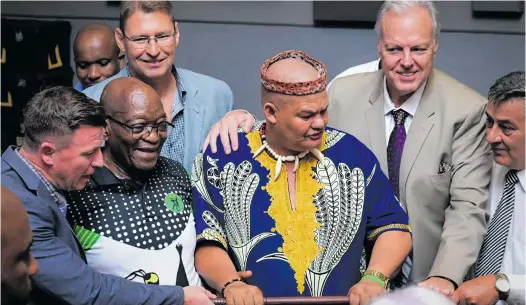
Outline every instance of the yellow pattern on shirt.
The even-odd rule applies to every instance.
[[[294,274],[299,294],[304,293],[305,273],[311,263],[323,249],[318,248],[315,239],[315,231],[320,225],[315,218],[316,208],[313,203],[315,196],[324,186],[314,178],[312,170],[316,165],[318,161],[311,153],[300,161],[299,167],[296,173],[296,210],[292,211],[288,187],[287,171],[282,168],[281,174],[275,182],[272,178],[275,173],[276,160],[269,156],[267,152],[263,152],[255,158],[261,165],[270,171],[268,178],[269,183],[261,188],[267,191],[271,198],[271,203],[267,212],[275,222],[275,227],[271,230],[281,235],[283,239],[283,246],[277,250],[283,252],[295,274]],[[261,147],[262,143],[258,130],[247,134],[248,141],[252,154]],[[326,136],[325,132],[319,150],[322,151],[325,147]]]

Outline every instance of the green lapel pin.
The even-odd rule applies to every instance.
[[[180,196],[174,193],[170,193],[166,195],[165,200],[165,205],[167,208],[175,213],[179,213],[183,211],[184,209],[184,202]]]

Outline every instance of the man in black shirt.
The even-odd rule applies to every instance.
[[[68,208],[67,217],[86,253],[88,264],[100,271],[143,283],[156,285],[199,286],[201,281],[194,268],[195,228],[191,205],[192,196],[189,177],[182,165],[175,161],[159,156],[163,144],[166,139],[169,125],[159,95],[149,86],[134,78],[120,78],[110,82],[104,89],[101,101],[108,118],[104,134],[105,146],[103,153],[104,167],[96,169],[85,190],[67,192]],[[209,304],[208,299],[202,304]]]

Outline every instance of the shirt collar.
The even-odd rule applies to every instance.
[[[402,109],[411,115],[413,118],[415,114],[420,101],[422,97],[425,86],[426,86],[427,80],[412,94],[412,95],[407,101],[403,103],[399,109]],[[386,77],[384,76],[383,86],[384,104],[384,115],[388,115],[391,111],[397,109],[391,99],[387,90]]]
[[[524,169],[520,171],[517,171],[517,176],[519,180],[519,184],[520,184],[524,192],[524,190],[526,190],[525,184],[526,174],[525,169]]]
[[[178,91],[183,99],[182,100],[184,104],[184,96],[185,98],[187,92],[186,90],[181,76],[177,71],[176,67],[173,64],[172,67],[172,72],[176,80]],[[132,77],[129,66],[129,63],[127,63],[126,66],[126,73],[128,77]]]

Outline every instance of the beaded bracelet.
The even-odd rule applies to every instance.
[[[227,286],[235,282],[244,281],[240,278],[235,278],[237,279],[233,279],[225,283],[221,290],[220,295],[224,297],[224,292]]]

